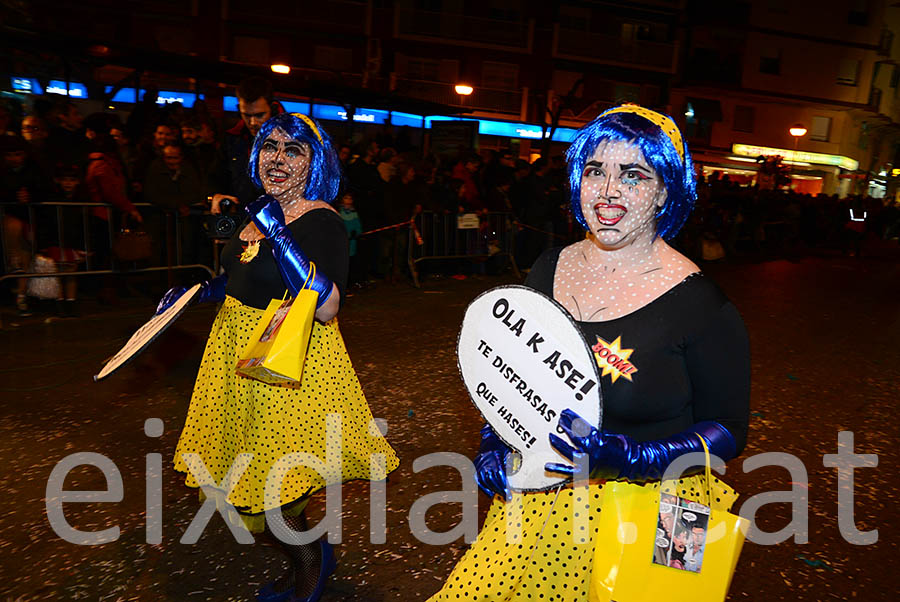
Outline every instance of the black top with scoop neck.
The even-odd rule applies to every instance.
[[[306,212],[287,226],[299,247],[315,265],[317,269],[337,285],[343,303],[349,268],[349,241],[342,218],[329,208],[317,208]],[[239,258],[249,243],[240,239],[239,235],[249,218],[225,245],[221,255],[221,263],[228,275],[226,293],[248,306],[265,309],[271,300],[283,298],[287,290],[272,253],[272,246],[268,240],[263,239],[256,257],[248,263],[242,263]]]
[[[598,322],[576,322],[593,350],[600,369],[603,400],[603,431],[628,435],[639,441],[660,439],[688,430],[694,423],[713,419],[726,427],[734,434],[739,454],[746,442],[749,419],[750,369],[748,335],[738,311],[717,286],[703,274],[697,272],[645,306],[619,318]],[[556,267],[562,247],[545,251],[535,263],[524,284],[552,298]]]

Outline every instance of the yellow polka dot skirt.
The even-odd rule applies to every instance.
[[[372,422],[373,418],[343,342],[336,318],[324,324],[315,321],[300,383],[271,385],[236,375],[235,366],[264,310],[247,307],[232,297],[227,297],[215,320],[203,356],[185,424],[175,452],[175,469],[187,474],[185,484],[191,487],[218,487],[234,463],[233,476],[241,468],[245,469],[226,498],[243,515],[258,515],[268,509],[284,507],[325,486],[357,479],[382,480],[400,464],[397,456]],[[190,472],[188,466],[198,455],[209,475],[201,469]],[[255,531],[261,530],[261,520],[243,521]]]
[[[430,598],[429,602],[465,600],[482,602],[533,601],[587,602],[595,546],[602,542],[596,542],[598,519],[605,490],[601,483],[592,483],[586,488],[566,487],[538,493],[515,494],[509,502],[504,502],[500,496],[495,497],[478,537],[454,569],[441,590]],[[700,475],[665,484],[662,491],[675,494],[709,505],[705,475]],[[716,479],[712,491],[718,502],[712,501],[713,507],[730,507],[737,496],[731,488]],[[658,491],[660,483],[646,485]]]

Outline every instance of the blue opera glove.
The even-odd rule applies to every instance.
[[[227,281],[227,274],[221,275],[200,283],[201,287],[199,292],[190,303],[220,302],[225,300],[225,288]],[[174,304],[188,289],[182,286],[176,286],[168,290],[161,299],[154,315],[158,315]]]
[[[554,434],[550,434],[551,445],[575,464],[575,454],[584,454],[588,457],[590,477],[594,479],[613,480],[623,479],[636,483],[661,480],[670,463],[684,454],[695,452],[703,453],[704,449],[698,435],[702,436],[707,444],[711,455],[716,455],[725,462],[737,456],[736,442],[729,430],[717,422],[707,421],[697,423],[689,430],[664,439],[644,442],[638,442],[626,435],[602,432],[591,426],[574,412],[567,409],[560,414],[559,425],[571,441],[571,445]],[[548,471],[573,474],[577,471],[577,466],[549,463],[545,466]]]
[[[474,460],[476,471],[476,482],[481,490],[490,497],[498,494],[507,499],[511,498],[506,476],[506,461],[511,449],[499,439],[490,426],[485,424],[481,430],[481,442],[479,453]]]
[[[263,195],[249,204],[245,208],[251,219],[272,246],[275,260],[285,284],[294,297],[305,287],[315,291],[319,294],[317,305],[319,307],[326,302],[333,290],[333,282],[319,271],[313,269],[314,264],[303,252],[286,226],[283,211],[278,200],[269,195]],[[309,278],[310,271],[313,271],[313,278]]]

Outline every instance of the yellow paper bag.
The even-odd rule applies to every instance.
[[[276,299],[272,300],[255,329],[248,345],[237,364],[237,374],[272,384],[300,382],[312,328],[318,295],[315,291],[304,289],[299,292],[297,296],[284,301]]]
[[[711,507],[670,494],[661,494],[659,490],[624,482],[607,482],[600,513],[589,593],[589,602],[657,602],[680,595],[706,602],[725,600],[749,523],[714,502],[713,490],[707,491]],[[712,484],[708,450],[705,442],[707,483]],[[699,536],[704,537],[703,545],[694,545]]]
[[[315,265],[313,264],[303,289],[298,292],[297,296],[284,300],[272,299],[250,338],[248,345],[237,364],[236,368],[237,374],[271,384],[292,383],[299,382],[301,378],[318,300],[318,293],[304,287],[314,277]]]

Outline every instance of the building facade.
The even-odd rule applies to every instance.
[[[688,5],[688,45],[681,83],[673,88],[670,98],[671,111],[682,122],[697,159],[708,174],[718,170],[741,182],[756,179],[756,155],[780,154],[790,166],[794,188],[806,192],[845,195],[852,193],[882,194],[894,163],[898,139],[897,50],[893,42],[898,9],[887,2],[872,0],[832,2],[759,0],[752,2],[717,3],[697,2]],[[807,134],[793,137],[790,130],[799,125]]]
[[[102,41],[94,56],[28,57],[7,49],[4,57],[10,72],[94,82],[87,87],[92,99],[138,75],[146,86],[203,93],[213,107],[235,84],[212,70],[174,74],[154,65],[154,53],[195,58],[212,63],[263,70],[275,62],[292,66],[289,77],[271,74],[276,90],[290,82],[293,90],[313,85],[417,99],[469,111],[467,117],[528,126],[509,129],[511,136],[481,135],[480,145],[492,148],[514,145],[524,158],[539,152],[559,153],[566,147],[564,135],[545,141],[551,133],[580,126],[607,107],[627,101],[666,111],[680,122],[704,173],[723,172],[743,183],[755,182],[759,154],[780,154],[790,163],[794,188],[811,193],[893,193],[900,114],[898,91],[900,47],[893,39],[900,30],[900,8],[885,0],[742,0],[544,1],[536,0],[306,0],[267,10],[250,0],[193,0],[189,2],[134,0],[88,0],[75,4],[35,0],[8,17],[7,23],[51,38],[62,35]],[[148,58],[146,69],[124,68],[117,62],[116,48],[127,48]],[[792,136],[788,130],[798,124],[808,131],[803,137]],[[458,83],[474,89],[467,97],[454,91]],[[341,102],[340,98],[306,98],[315,101]]]
[[[45,34],[76,35],[117,46],[263,68],[277,62],[292,66],[291,80],[327,83],[414,98],[466,109],[471,117],[545,126],[545,131],[529,129],[521,139],[521,156],[528,156],[554,128],[576,128],[610,105],[627,101],[665,109],[670,88],[676,80],[683,43],[684,0],[646,0],[642,2],[506,0],[326,0],[287,3],[272,12],[249,0],[200,0],[172,2],[86,0],[77,6],[37,0],[23,8],[16,25]],[[38,77],[58,77],[64,69],[74,81],[96,80],[97,87],[122,85],[130,71],[115,65],[115,56],[109,56],[111,65],[97,66],[99,56],[90,61],[43,62]],[[143,83],[163,89],[192,89],[211,99],[223,94],[222,83],[206,72],[187,78],[149,68],[140,73]],[[472,86],[472,95],[460,96],[454,89],[461,82]],[[504,145],[500,137],[481,136],[482,145]],[[273,75],[276,88],[285,80]],[[553,153],[564,149],[560,141]]]

